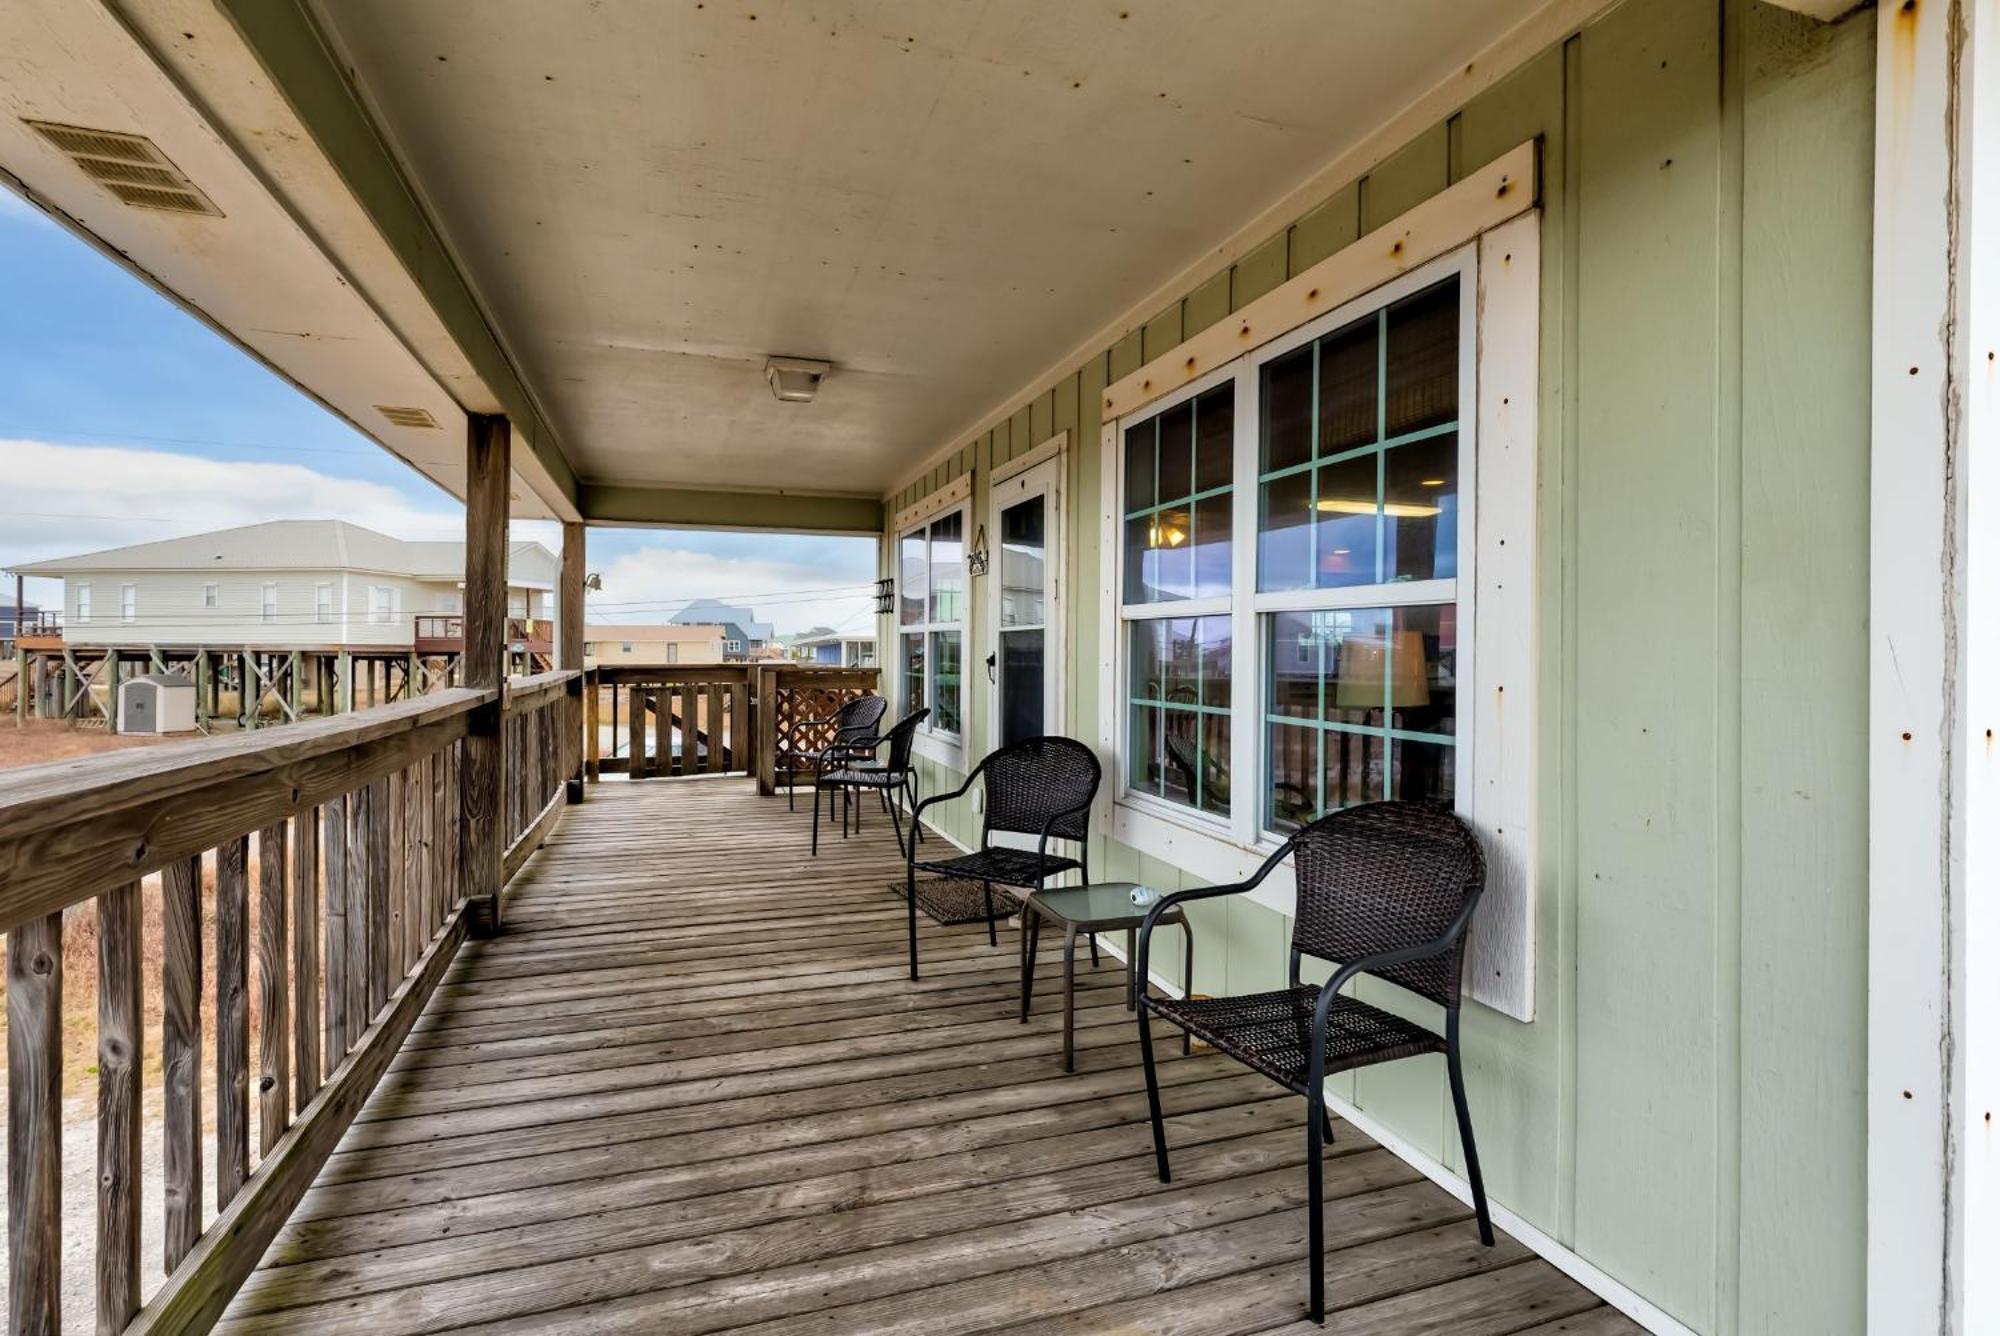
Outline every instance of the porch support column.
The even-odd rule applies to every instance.
[[[465,600],[460,668],[463,687],[503,690],[506,625],[506,571],[510,426],[505,417],[475,414],[468,417],[466,480]],[[502,708],[498,700],[474,712],[464,744],[461,792],[463,832],[462,893],[468,902],[469,926],[476,935],[489,936],[498,931],[502,857],[501,790],[503,781]]]
[[[2000,1077],[2000,599],[2000,176],[2000,0],[1911,0],[1879,6],[1873,306],[1869,764],[1868,1315],[1871,1332],[2000,1332]]]
[[[584,619],[585,531],[582,522],[563,525],[557,613],[559,619],[556,665],[561,670],[583,670]],[[583,802],[582,742],[584,683],[581,676],[570,684],[562,736],[563,746],[561,757],[567,801],[573,804]]]

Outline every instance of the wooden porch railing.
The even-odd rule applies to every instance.
[[[805,721],[830,717],[844,702],[878,690],[879,669],[821,667],[794,663],[754,664],[754,688],[758,714],[757,778],[760,792],[768,795],[787,780],[800,759],[816,754],[831,741],[831,732],[823,726],[809,726]]]
[[[749,768],[747,745],[752,736],[748,665],[715,665],[602,667],[587,672],[585,729],[586,774],[625,773],[634,778],[744,772]],[[608,723],[609,739],[602,736]]]
[[[0,927],[7,937],[9,1330],[56,1332],[62,1320],[63,935],[65,910],[94,900],[98,918],[96,1327],[101,1332],[204,1329],[220,1315],[376,1085],[466,934],[465,809],[500,811],[511,845],[504,864],[510,875],[553,824],[558,805],[549,801],[577,753],[564,725],[577,719],[577,672],[521,680],[503,708],[503,791],[481,805],[464,802],[462,749],[500,693],[462,688],[275,731],[200,740],[0,773]],[[164,1256],[165,1286],[141,1309],[141,1128],[145,1089],[141,879],[158,873],[163,907]],[[214,1008],[214,1136],[203,1133],[203,1005]],[[213,884],[213,996],[203,997],[204,883]],[[259,1023],[257,1053],[250,1053],[252,1007]],[[204,1222],[210,1174],[216,1215]]]
[[[716,665],[600,667],[585,674],[584,769],[586,779],[622,772],[633,778],[747,772],[758,780],[760,791],[768,795],[785,780],[795,756],[815,753],[829,740],[826,729],[800,726],[797,721],[826,717],[847,700],[876,690],[879,671],[772,662]]]

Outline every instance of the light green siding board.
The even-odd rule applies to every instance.
[[[1281,284],[1288,275],[1289,231],[1282,231],[1237,260],[1232,271],[1231,294],[1231,311],[1238,310]]]
[[[1183,338],[1183,316],[1181,303],[1176,301],[1146,322],[1142,329],[1142,360],[1149,362],[1178,346]]]
[[[1226,910],[1228,935],[1225,960],[1228,992],[1235,993],[1267,991],[1286,986],[1289,921],[1277,912],[1242,897],[1230,897],[1218,903]],[[1204,950],[1215,954],[1217,943],[1212,935],[1205,940],[1197,934],[1196,945],[1198,960]]]
[[[1077,446],[1079,414],[1078,403],[1078,376],[1072,373],[1059,381],[1050,394],[1050,419],[1047,425],[1047,436],[1065,432],[1069,433],[1072,452]]]
[[[1054,431],[1055,390],[1051,389],[1033,401],[1029,409],[1029,431],[1030,449],[1049,439]]]
[[[1032,448],[1031,433],[1030,410],[1029,406],[1023,406],[1014,413],[1008,422],[1011,442],[1008,458],[1010,459],[1026,452]]]
[[[1230,273],[1226,269],[1212,276],[1189,293],[1182,303],[1183,338],[1190,337],[1230,314]]]
[[[1109,364],[1110,384],[1135,371],[1143,364],[1142,349],[1142,330],[1134,329],[1119,339],[1109,351]]]
[[[1873,16],[1831,26],[1755,4],[1744,14],[1746,99],[1744,232],[1743,587],[1742,1155],[1740,1332],[1854,1331],[1865,1308],[1867,892],[1866,718],[1868,699],[1866,631],[1869,425]]]
[[[1371,171],[1368,175],[1361,224],[1364,233],[1384,225],[1449,185],[1447,170],[1447,138],[1445,126],[1440,123],[1417,137]]]
[[[1559,205],[1556,187],[1561,169],[1560,136],[1563,112],[1562,47],[1550,49],[1476,96],[1459,116],[1464,171],[1476,171],[1528,139],[1541,134],[1553,136],[1542,145],[1544,208]]]
[[[1100,607],[1102,473],[1100,407],[1106,386],[1107,356],[1092,357],[1079,371],[1077,387],[1080,421],[1072,457],[1067,609],[1071,670],[1066,675],[1066,717],[1070,733],[1095,745],[1099,728],[1096,667],[1106,649],[1102,642]]]
[[[1288,261],[1291,275],[1296,275],[1358,239],[1359,233],[1359,191],[1357,185],[1349,184],[1333,196],[1304,215],[1291,229]]]
[[[1576,951],[1579,999],[1576,1247],[1685,1322],[1713,1329],[1718,1115],[1712,1054],[1723,1019],[1715,1013],[1717,729],[1718,582],[1736,574],[1717,544],[1719,478],[1716,461],[1718,278],[1718,50],[1715,5],[1673,2],[1618,7],[1584,34],[1581,115],[1586,134],[1581,267],[1579,575],[1578,757],[1576,812],[1583,894]]]

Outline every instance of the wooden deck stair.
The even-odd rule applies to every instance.
[[[465,947],[377,1091],[226,1316],[223,1331],[427,1332],[450,1328],[674,1332],[1304,1332],[1305,1246],[1302,1104],[1225,1059],[1201,1054],[1162,1065],[1178,1181],[1154,1180],[1134,1033],[1115,960],[1080,981],[1078,1074],[1061,1074],[1054,988],[1022,1026],[1011,940],[990,949],[980,927],[925,929],[923,982],[905,978],[902,903],[887,889],[901,866],[885,817],[807,857],[808,810],[757,797],[748,780],[596,785],[515,883],[501,937]],[[1632,1324],[1510,1239],[1482,1250],[1465,1206],[1344,1125],[1329,1168],[1330,1324],[1337,1332],[1626,1333]]]

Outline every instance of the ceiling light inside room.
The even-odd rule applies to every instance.
[[[775,397],[781,402],[804,403],[813,401],[822,380],[832,371],[831,363],[820,360],[778,356],[768,357],[765,367],[765,377]]]

